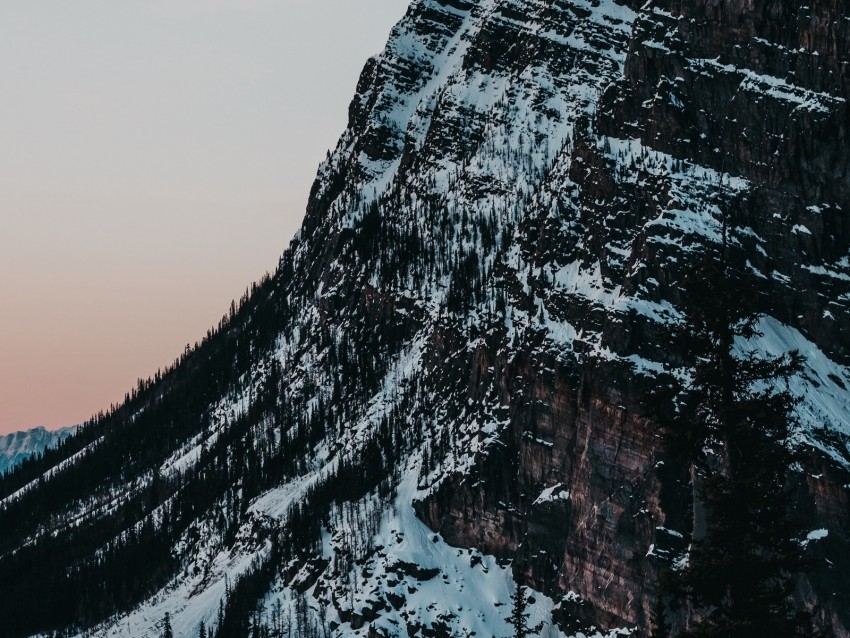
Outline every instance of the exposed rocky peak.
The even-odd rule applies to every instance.
[[[385,51],[367,64],[350,108],[350,124],[329,164],[320,171],[319,183],[338,183],[326,177],[356,167],[355,173],[345,173],[356,187],[368,195],[369,180],[391,180],[401,166],[419,182],[430,172],[472,171],[462,163],[475,156],[487,138],[507,129],[537,137],[537,145],[549,144],[549,158],[559,149],[558,140],[547,139],[553,128],[569,128],[569,123],[594,105],[594,92],[621,69],[633,11],[612,1],[599,3],[487,2],[447,2],[425,1],[413,3],[404,19],[396,26]],[[508,122],[510,112],[522,119]],[[570,96],[570,104],[558,101]],[[523,109],[540,119],[538,123]]]
[[[726,231],[760,285],[765,311],[760,335],[737,348],[773,356],[800,348],[806,371],[791,383],[801,400],[799,440],[810,460],[789,475],[813,533],[807,541],[819,567],[798,585],[800,606],[817,606],[820,622],[847,636],[850,545],[850,343],[841,328],[850,319],[846,79],[848,26],[843,5],[825,2],[793,9],[780,2],[621,2],[613,0],[416,0],[392,32],[386,49],[367,63],[350,106],[349,126],[318,172],[302,229],[273,278],[257,286],[212,335],[163,377],[141,386],[125,406],[87,426],[62,452],[0,484],[0,578],[28,557],[60,556],[50,570],[23,580],[18,598],[0,597],[0,604],[23,606],[46,583],[86,611],[8,625],[13,634],[95,626],[97,635],[154,636],[167,611],[179,636],[195,634],[198,624],[267,623],[289,613],[307,635],[320,624],[345,637],[506,635],[507,598],[518,582],[535,588],[532,616],[556,636],[646,634],[660,571],[684,557],[697,521],[691,488],[665,459],[657,430],[643,403],[658,376],[685,363],[660,337],[679,317],[685,267]],[[127,563],[140,572],[114,604],[90,605]],[[216,614],[221,598],[229,600],[224,620]]]

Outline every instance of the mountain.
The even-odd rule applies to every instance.
[[[30,457],[41,453],[46,449],[55,447],[73,433],[76,428],[72,427],[55,430],[48,430],[42,426],[25,431],[16,432],[6,435],[0,436],[0,474],[11,470]]]
[[[850,443],[850,266],[848,98],[850,15],[839,0],[817,0],[796,8],[783,0],[415,0],[391,33],[385,50],[365,64],[340,142],[318,170],[302,228],[270,277],[254,285],[206,337],[166,370],[139,384],[122,405],[89,421],[67,444],[0,480],[0,606],[6,635],[160,636],[167,620],[176,636],[197,636],[202,623],[217,636],[507,636],[511,594],[518,584],[532,587],[531,620],[546,636],[647,635],[661,572],[687,559],[688,544],[704,523],[687,469],[668,458],[646,401],[666,374],[687,374],[689,363],[664,337],[682,319],[683,283],[689,265],[724,238],[757,288],[745,292],[760,309],[759,333],[735,343],[739,353],[767,356],[800,350],[804,369],[790,381],[801,422],[795,437],[805,461],[788,469],[797,512],[811,531],[804,541],[814,569],[797,580],[795,600],[838,636],[850,636]],[[681,628],[691,612],[683,608],[672,622]]]

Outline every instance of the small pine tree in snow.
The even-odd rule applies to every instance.
[[[162,638],[174,638],[173,631],[171,625],[170,614],[166,611],[163,622],[163,629]]]
[[[513,638],[527,638],[540,632],[542,628],[542,622],[533,627],[529,627],[528,622],[530,615],[528,611],[529,598],[525,587],[518,585],[512,597],[512,607],[511,614],[506,620],[514,629]]]

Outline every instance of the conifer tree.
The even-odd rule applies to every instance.
[[[540,632],[542,628],[542,623],[530,628],[528,622],[530,614],[527,610],[529,602],[528,594],[525,587],[518,585],[512,597],[512,607],[511,614],[506,620],[514,629],[513,638],[527,638]]]
[[[652,610],[650,620],[652,628],[651,638],[670,638],[670,626],[667,619],[667,613],[662,596],[659,595],[655,605]]]
[[[174,638],[173,631],[171,625],[170,614],[166,611],[163,622],[163,629],[162,638]]]
[[[786,381],[802,367],[798,353],[773,358],[737,352],[735,344],[759,336],[755,288],[741,274],[746,269],[733,267],[725,245],[709,253],[687,277],[685,289],[685,321],[677,339],[694,365],[690,379],[674,383],[675,413],[668,424],[667,448],[673,458],[693,468],[692,481],[705,520],[695,520],[695,533],[687,563],[673,578],[679,599],[689,603],[695,619],[681,635],[689,638],[770,636],[776,638],[809,635],[808,620],[794,611],[790,599],[795,575],[807,568],[803,553],[801,524],[792,514],[791,496],[786,483],[787,473],[797,460],[797,454],[789,444],[794,424],[794,400]]]

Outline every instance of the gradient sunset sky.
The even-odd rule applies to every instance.
[[[347,107],[365,58],[381,50],[392,25],[403,15],[408,0],[15,0],[0,3],[0,320],[0,434],[37,426],[57,427],[79,423],[120,398],[141,378],[170,363],[187,344],[201,338],[251,282],[272,269],[300,223],[316,168],[345,126]]]

